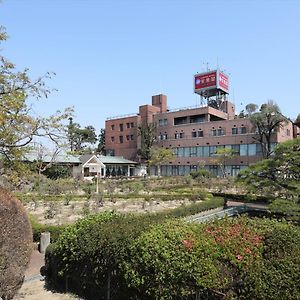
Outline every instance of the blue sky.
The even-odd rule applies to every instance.
[[[200,100],[193,92],[193,74],[205,70],[207,61],[212,69],[218,65],[230,75],[230,98],[236,105],[238,112],[249,102],[261,104],[269,99],[276,101],[285,115],[294,118],[300,113],[300,96],[298,92],[300,84],[300,21],[300,1],[242,1],[142,0],[3,0],[0,6],[0,23],[5,26],[10,37],[8,41],[2,44],[2,54],[17,64],[18,68],[29,67],[34,78],[48,71],[54,71],[57,75],[47,84],[58,90],[47,99],[34,105],[36,112],[45,115],[68,106],[75,106],[76,121],[83,125],[92,125],[98,130],[103,127],[106,117],[138,112],[138,105],[151,103],[151,96],[162,92],[168,96],[168,107],[175,108],[196,105]]]

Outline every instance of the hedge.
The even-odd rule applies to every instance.
[[[32,233],[30,223],[25,210],[20,201],[15,198],[1,187],[0,190],[0,299],[8,300],[13,298],[17,291],[22,285],[26,268],[29,262],[32,249]]]
[[[106,299],[107,293],[111,291],[111,299],[137,299],[141,300],[168,299],[194,299],[196,294],[203,299],[288,299],[300,299],[300,276],[299,272],[300,260],[300,228],[287,223],[269,220],[252,220],[245,217],[225,219],[203,224],[192,224],[170,218],[167,214],[145,215],[135,216],[106,213],[86,218],[71,226],[60,237],[57,242],[47,249],[46,256],[47,279],[59,286],[67,286],[72,291],[84,296],[88,299]]]
[[[130,299],[132,292],[127,286],[123,273],[120,269],[120,264],[128,254],[128,246],[142,233],[146,231],[157,223],[161,223],[168,219],[183,217],[206,210],[222,206],[224,201],[220,197],[212,200],[193,204],[174,209],[154,214],[132,215],[123,215],[111,213],[104,213],[90,216],[77,222],[62,233],[56,243],[51,247],[47,249],[46,256],[46,271],[49,280],[59,287],[64,286],[67,282],[69,288],[78,293],[83,293],[85,297],[103,299],[108,279],[118,295],[116,299]]]

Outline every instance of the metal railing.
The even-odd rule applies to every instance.
[[[200,223],[216,219],[221,219],[225,217],[230,217],[244,213],[252,211],[262,212],[266,212],[268,210],[265,208],[253,207],[246,204],[242,205],[241,205],[224,209],[220,211],[216,211],[206,214],[200,214],[192,216],[185,218],[186,221],[191,222],[196,222]]]

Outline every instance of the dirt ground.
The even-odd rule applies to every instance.
[[[18,293],[14,298],[14,300],[21,300],[25,299],[32,300],[69,300],[80,299],[70,294],[66,294],[58,293],[47,290],[44,286],[45,282],[40,280],[41,279],[37,279],[27,282],[25,282],[21,288]]]
[[[37,220],[43,224],[56,224],[54,225],[68,224],[72,223],[84,216],[84,210],[87,210],[91,213],[96,213],[106,211],[114,211],[122,213],[153,213],[169,209],[180,207],[181,205],[191,203],[187,199],[164,201],[145,201],[142,199],[131,199],[127,200],[119,200],[114,203],[106,200],[100,207],[95,201],[71,201],[67,206],[62,202],[31,202],[25,203],[24,206],[28,212],[37,218]]]
[[[30,262],[27,269],[25,273],[25,280],[21,288],[18,293],[14,298],[14,300],[24,300],[22,299],[29,300],[69,300],[80,299],[73,295],[69,294],[59,293],[48,290],[45,287],[45,281],[41,280],[41,276],[39,276],[40,272],[40,268],[44,265],[44,256],[35,249],[32,253]]]

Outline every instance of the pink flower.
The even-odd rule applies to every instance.
[[[235,257],[240,261],[243,259],[243,256],[239,254]]]
[[[189,240],[185,239],[184,241],[183,239],[183,244],[186,249],[191,250],[193,245],[192,246],[192,242]]]

